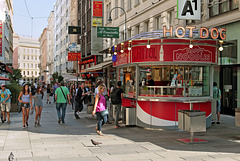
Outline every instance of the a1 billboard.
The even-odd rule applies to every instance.
[[[178,0],[177,9],[178,9],[177,16],[178,19],[193,20],[201,20],[201,0]]]

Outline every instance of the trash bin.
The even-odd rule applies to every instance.
[[[235,126],[240,127],[240,108],[235,108]]]
[[[178,110],[178,128],[182,130],[183,130],[185,129],[185,125],[184,118],[185,120],[184,115],[184,110]]]
[[[201,111],[195,110],[184,110],[184,117],[185,127],[185,131],[192,132],[206,132],[206,113]]]
[[[93,108],[93,104],[88,104],[87,107],[87,112],[88,114],[92,114]]]
[[[136,125],[136,108],[128,107],[126,107],[126,125]]]

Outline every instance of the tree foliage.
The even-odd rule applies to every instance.
[[[9,73],[9,78],[11,79],[11,83],[19,83],[19,81],[22,77],[21,70],[19,69],[13,69],[13,73]]]

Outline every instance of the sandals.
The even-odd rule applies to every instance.
[[[122,128],[120,127],[122,126],[119,125],[115,126],[115,128]]]
[[[105,136],[104,135],[101,131],[97,131],[97,134],[101,136]]]
[[[37,125],[40,126],[41,126],[40,122],[38,122]]]
[[[37,127],[37,123],[36,121],[34,126]]]
[[[26,122],[26,126],[28,127],[28,122]]]

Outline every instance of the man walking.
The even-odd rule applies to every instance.
[[[85,87],[85,83],[82,83],[78,89],[77,92],[77,94],[75,98],[75,110],[74,115],[76,119],[80,119],[80,118],[77,113],[81,112],[83,109],[83,104],[86,99],[87,99],[87,94],[88,96],[89,92],[88,93]]]
[[[4,84],[2,84],[1,95],[1,107],[2,115],[3,115],[1,119],[2,119],[2,123],[4,123],[6,120],[6,114],[7,112],[7,117],[8,121],[6,122],[10,123],[10,115],[11,105],[11,101],[10,97],[11,93],[9,89],[6,89],[6,85]]]
[[[69,103],[69,105],[71,105],[70,98],[69,94],[70,94],[68,89],[65,87],[64,86],[64,82],[61,82],[61,86],[57,88],[55,92],[56,106],[58,117],[58,123],[61,123],[62,120],[62,123],[65,123],[65,116],[66,112],[67,100]],[[60,109],[62,109],[62,115],[60,110]]]
[[[119,123],[118,125],[119,115],[121,111],[121,108],[123,96],[123,89],[121,87],[121,81],[118,81],[117,84],[117,88],[114,88],[111,94],[111,101],[113,105],[113,109],[115,109],[115,128],[120,128]]]
[[[217,119],[217,123],[215,124],[220,124],[220,119],[221,105],[221,90],[217,87],[217,83],[215,81],[213,84],[213,97],[215,101],[216,99],[216,105],[217,103],[216,107]]]

